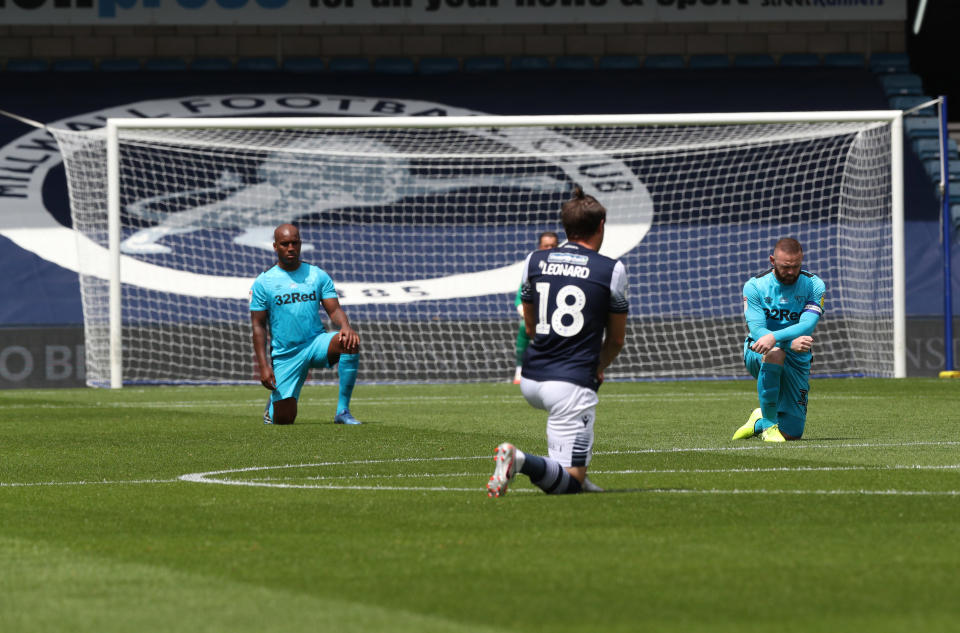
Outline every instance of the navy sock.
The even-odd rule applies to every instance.
[[[519,472],[530,477],[532,483],[548,494],[573,494],[581,492],[581,483],[573,477],[556,461],[552,459],[529,454],[525,454],[525,460]]]

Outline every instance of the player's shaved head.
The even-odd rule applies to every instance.
[[[285,270],[295,270],[299,267],[300,263],[301,240],[298,228],[291,224],[282,224],[274,230],[274,241],[273,246],[278,258],[278,265]]]
[[[283,237],[299,239],[299,229],[293,224],[285,223],[287,224],[282,224],[277,227],[274,232],[274,241],[280,243]]]

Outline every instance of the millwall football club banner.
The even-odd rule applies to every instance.
[[[660,23],[674,22],[899,21],[906,19],[906,0],[0,0],[0,24],[19,25],[312,25],[465,24]]]

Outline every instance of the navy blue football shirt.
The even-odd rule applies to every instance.
[[[599,387],[596,372],[609,313],[628,313],[626,272],[622,263],[578,244],[567,243],[554,249],[533,251],[527,258],[523,269],[521,294],[523,303],[533,303],[537,316],[536,329],[522,364],[522,377],[538,381],[565,381],[595,390]]]

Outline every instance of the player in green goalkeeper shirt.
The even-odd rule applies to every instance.
[[[523,358],[530,341],[523,319],[523,312],[521,296],[522,286],[517,292],[515,300],[515,306],[521,318],[517,335],[515,348],[516,356],[516,367],[513,382],[515,384],[520,384]],[[556,248],[560,242],[557,233],[550,231],[545,231],[539,235],[538,242],[538,250],[544,250]]]
[[[263,416],[264,424],[292,424],[296,418],[299,395],[310,368],[338,366],[339,396],[334,423],[356,425],[361,423],[350,413],[349,406],[357,375],[359,340],[339,302],[333,282],[327,273],[317,267],[300,261],[301,241],[299,230],[291,224],[282,224],[275,229],[273,245],[277,255],[277,264],[257,277],[250,291],[250,308],[253,344],[262,385],[271,391]],[[327,332],[319,314],[321,306],[337,331]],[[269,358],[266,347],[268,327],[271,341]]]
[[[784,237],[777,242],[770,258],[771,268],[747,281],[743,289],[744,314],[749,333],[744,344],[743,355],[746,368],[757,381],[757,389],[760,406],[733,435],[734,440],[745,439],[759,435],[764,441],[779,442],[798,439],[802,436],[806,420],[813,331],[823,313],[824,283],[815,275],[801,268],[803,251],[799,241]]]

